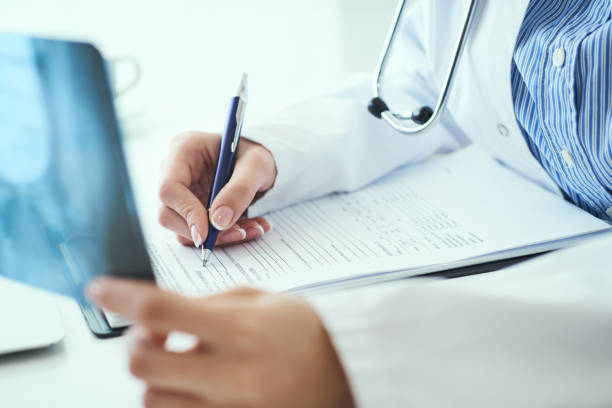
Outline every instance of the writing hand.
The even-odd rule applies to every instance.
[[[184,245],[195,245],[199,247],[207,236],[209,220],[220,232],[216,244],[228,244],[259,237],[269,230],[271,226],[265,218],[239,219],[254,199],[272,187],[276,176],[276,169],[274,159],[269,151],[262,146],[243,138],[240,142],[234,172],[226,186],[219,192],[208,213],[206,207],[216,167],[221,135],[197,132],[186,132],[175,137],[170,146],[169,154],[162,166],[162,178],[159,191],[161,203],[159,211],[159,223],[177,234],[177,239]]]

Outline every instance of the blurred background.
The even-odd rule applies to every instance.
[[[250,76],[250,102],[246,121],[254,120],[296,99],[323,92],[354,73],[373,70],[396,5],[396,0],[232,0],[224,1],[202,0],[159,1],[129,0],[84,1],[72,0],[1,0],[0,30],[87,41],[95,43],[107,58],[130,57],[137,61],[142,70],[141,80],[131,91],[117,100],[127,134],[143,136],[153,132],[148,126],[163,120],[164,128],[220,130],[223,123],[228,99],[237,85],[240,73],[245,70]],[[130,65],[122,62],[113,69],[118,85],[129,83],[134,73]]]
[[[356,73],[373,71],[396,7],[396,0],[177,0],[173,1],[131,0],[86,1],[82,0],[0,0],[0,31],[5,31],[91,42],[95,44],[109,61],[116,89],[124,89],[136,76],[134,61],[140,69],[139,79],[131,89],[116,98],[132,180],[145,230],[156,223],[158,167],[165,155],[170,138],[179,132],[191,129],[221,132],[229,101],[238,84],[240,73],[244,71],[250,75],[249,104],[246,114],[246,127],[287,104],[329,90]]]

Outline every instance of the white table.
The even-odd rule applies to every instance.
[[[112,0],[103,2],[58,0],[52,2],[27,0],[2,0],[0,15],[0,30],[93,41],[107,57],[130,56],[137,59],[143,70],[143,77],[135,89],[117,101],[124,129],[129,165],[142,221],[145,226],[156,223],[158,167],[168,141],[173,134],[186,129],[220,131],[229,99],[243,70],[250,73],[250,100],[247,121],[258,118],[293,100],[324,91],[354,72],[373,70],[395,4],[395,0],[318,0],[284,1],[280,0],[242,1],[185,0],[166,2]],[[68,299],[56,297],[65,324],[66,338],[51,349],[0,357],[0,407],[50,407],[61,406],[98,407],[139,406],[141,385],[128,374],[124,339],[98,340],[90,333],[76,304]]]

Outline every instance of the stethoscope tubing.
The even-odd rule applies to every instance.
[[[385,44],[377,65],[377,71],[374,82],[373,91],[374,96],[368,108],[372,114],[385,120],[394,130],[407,135],[414,135],[422,133],[438,120],[447,103],[459,62],[464,51],[468,36],[473,23],[479,0],[471,0],[470,5],[465,18],[464,23],[456,44],[455,51],[434,110],[427,107],[422,107],[420,111],[429,110],[426,115],[430,116],[423,121],[415,120],[415,113],[406,114],[392,112],[387,106],[382,97],[382,79],[388,60],[389,53],[397,34],[403,12],[406,5],[406,0],[402,0],[397,8],[394,19],[394,23],[386,38]],[[404,122],[408,120],[416,124],[416,126],[407,126]]]

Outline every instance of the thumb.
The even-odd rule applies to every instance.
[[[250,164],[250,160],[242,160],[237,162],[232,176],[228,182],[220,191],[211,206],[209,215],[211,224],[218,230],[225,230],[231,227],[247,209],[264,183],[265,179],[257,169]]]
[[[163,204],[171,209],[179,215],[185,222],[194,243],[198,247],[202,244],[206,237],[208,230],[208,221],[207,212],[202,202],[185,186],[179,183],[166,183],[161,186],[159,192],[159,197]]]

